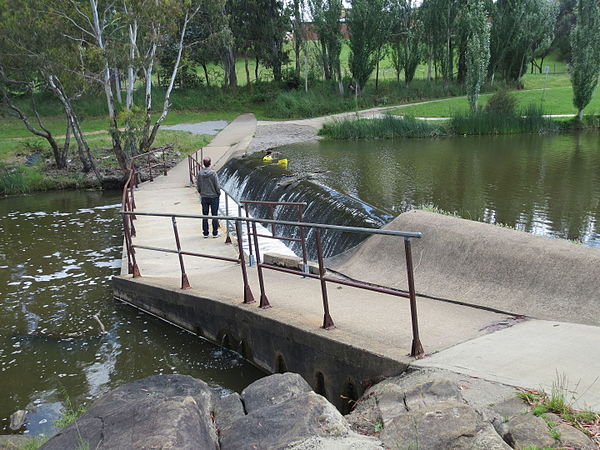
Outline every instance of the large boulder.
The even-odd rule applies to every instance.
[[[218,437],[212,419],[212,414],[219,399],[216,393],[205,383],[188,376],[178,375],[158,375],[127,384],[107,394],[92,404],[88,411],[73,424],[62,430],[41,448],[51,450],[59,450],[84,446],[97,449],[130,448],[142,448],[213,449],[218,448]]]
[[[277,449],[290,448],[299,450],[318,449],[382,449],[381,442],[372,437],[363,436],[352,431],[347,421],[334,406],[323,397],[313,392],[309,385],[298,374],[286,373],[271,376],[258,380],[243,390],[241,397],[247,414],[230,422],[229,426],[220,429],[220,441],[221,449]]]
[[[377,434],[386,448],[408,448],[445,449],[449,448],[462,449],[488,449],[501,450],[510,448],[496,432],[492,425],[483,419],[480,413],[463,399],[458,384],[445,378],[423,379],[418,376],[391,378],[370,388],[358,402],[353,412],[347,417],[353,429],[365,434]]]
[[[258,380],[251,384],[243,390],[241,396],[247,413],[251,413],[261,408],[279,404],[295,396],[313,391],[309,384],[299,375],[295,373],[284,373],[282,374],[275,374]]]

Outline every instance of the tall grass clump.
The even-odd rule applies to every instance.
[[[387,139],[401,137],[417,138],[436,137],[444,134],[442,128],[427,122],[410,117],[401,118],[390,115],[387,115],[379,119],[359,119],[343,120],[330,123],[324,125],[319,134],[328,137],[335,139],[375,139],[382,138]]]
[[[541,107],[534,105],[529,105],[519,114],[513,111],[491,110],[481,110],[474,112],[458,112],[454,113],[450,121],[450,128],[454,134],[463,135],[483,135],[529,133],[536,133],[541,134],[556,131],[559,127],[557,123],[551,119],[544,117]]]
[[[59,189],[69,187],[77,187],[84,182],[81,176],[67,176],[52,178],[43,174],[38,166],[23,166],[13,167],[0,165],[0,195],[12,195],[23,194],[38,191],[44,191],[52,189]]]

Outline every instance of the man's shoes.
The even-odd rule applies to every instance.
[[[209,236],[210,235],[207,234],[203,235],[203,238],[208,238]]]
[[[221,233],[219,232],[217,232],[216,236],[214,233],[212,236],[213,238],[217,238],[221,236]]]

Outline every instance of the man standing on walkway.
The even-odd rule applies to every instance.
[[[218,216],[219,201],[220,195],[220,187],[217,174],[211,167],[211,158],[205,157],[202,162],[204,167],[197,173],[197,189],[201,196],[202,212],[203,215],[208,215],[210,210],[211,215]],[[217,219],[212,219],[212,235],[214,239],[220,236],[218,229],[220,224]],[[209,234],[209,228],[208,219],[203,219],[202,224],[204,238],[208,238]]]

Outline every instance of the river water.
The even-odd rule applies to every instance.
[[[413,208],[429,205],[465,218],[508,226],[539,235],[576,240],[592,246],[600,246],[600,133],[584,133],[577,135],[559,135],[553,136],[523,135],[492,137],[468,137],[429,139],[405,139],[378,141],[323,141],[279,147],[283,158],[289,159],[288,174],[324,186],[368,204],[393,216]],[[282,169],[274,167],[277,176]]]
[[[0,255],[0,433],[8,433],[9,415],[20,409],[28,409],[27,422],[19,433],[54,434],[54,421],[69,401],[76,408],[129,381],[160,373],[181,373],[200,378],[225,391],[240,390],[264,374],[235,353],[228,351],[114,300],[112,296],[111,277],[119,271],[122,243],[119,210],[120,194],[112,192],[56,192],[0,200],[0,231],[2,238]],[[102,335],[98,322],[92,317],[97,314],[108,332]]]

